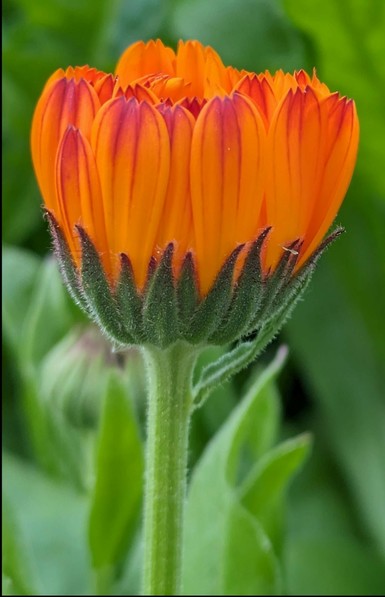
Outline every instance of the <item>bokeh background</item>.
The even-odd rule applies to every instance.
[[[323,257],[306,296],[280,336],[263,358],[267,361],[281,342],[289,344],[290,356],[278,383],[282,404],[281,437],[309,430],[313,435],[312,454],[290,488],[287,506],[287,539],[283,557],[288,594],[382,594],[385,590],[385,2],[381,0],[66,0],[5,0],[3,7],[3,455],[5,527],[5,594],[31,594],[27,569],[38,594],[80,594],[88,592],[80,533],[86,510],[86,490],[92,482],[89,463],[94,453],[93,437],[98,426],[103,391],[118,391],[109,370],[121,370],[124,358],[128,361],[126,377],[141,412],[142,371],[136,354],[111,356],[97,332],[89,327],[67,297],[49,252],[50,242],[40,208],[41,201],[32,170],[29,146],[29,132],[33,109],[47,77],[60,66],[88,64],[110,72],[122,50],[137,39],[159,38],[174,46],[179,38],[195,38],[216,48],[225,63],[252,70],[316,68],[320,78],[335,90],[355,99],[361,126],[361,139],[356,173],[337,221],[348,231]],[[241,390],[253,368],[217,394],[196,418],[192,431],[191,461],[196,461],[207,443],[240,398]],[[131,564],[128,586],[135,587],[135,564]],[[105,441],[114,444],[114,432],[106,430]],[[140,503],[140,484],[130,499]],[[132,430],[132,441],[139,441],[137,428]],[[140,478],[142,462],[134,462]]]

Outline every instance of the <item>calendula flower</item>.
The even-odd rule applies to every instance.
[[[249,364],[274,337],[306,287],[319,255],[341,229],[324,239],[345,195],[354,168],[358,142],[358,123],[354,102],[331,91],[312,73],[252,73],[225,66],[214,50],[195,41],[180,42],[176,52],[157,41],[132,44],[121,56],[114,75],[85,66],[56,71],[46,84],[34,113],[31,139],[33,161],[61,270],[69,291],[82,308],[118,346],[140,345],[148,380],[146,464],[144,503],[142,595],[181,595],[183,525],[190,416],[214,388]],[[194,372],[198,354],[210,344],[224,344],[237,341],[230,351]]]
[[[358,122],[354,101],[331,92],[314,74],[277,72],[257,74],[224,66],[216,51],[195,41],[179,42],[176,53],[158,40],[133,44],[122,54],[114,76],[86,66],[56,71],[48,81],[35,109],[32,130],[32,154],[36,175],[49,217],[62,269],[74,297],[119,343],[146,342],[165,346],[180,338],[193,342],[228,342],[257,329],[287,305],[297,281],[303,282],[322,247],[323,239],[335,217],[349,185],[355,163],[358,143]]]

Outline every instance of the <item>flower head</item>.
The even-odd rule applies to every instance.
[[[37,105],[32,126],[32,151],[34,166],[44,202],[69,263],[73,263],[73,277],[83,297],[85,285],[81,278],[91,260],[85,245],[95,251],[110,295],[120,311],[118,296],[125,264],[138,300],[145,301],[155,272],[169,265],[169,285],[175,293],[187,278],[197,297],[189,317],[194,319],[195,308],[208,300],[227,266],[230,283],[223,319],[228,322],[230,306],[247,270],[258,272],[262,289],[269,279],[278,278],[283,287],[309,264],[337,213],[352,176],[358,146],[358,122],[354,102],[331,91],[313,75],[301,71],[291,74],[281,72],[257,74],[224,66],[216,51],[195,41],[179,42],[176,53],[158,40],[133,44],[122,54],[114,76],[85,66],[56,71],[47,83]],[[250,322],[241,331],[250,331]]]

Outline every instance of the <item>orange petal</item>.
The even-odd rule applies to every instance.
[[[269,71],[265,71],[262,75],[259,75],[260,78],[265,78],[268,82],[274,94],[277,101],[278,102],[284,98],[291,88],[294,92],[298,87],[298,83],[293,75],[289,73],[285,73],[281,70],[279,70],[273,75],[270,74]]]
[[[106,238],[104,217],[100,186],[95,160],[89,143],[79,130],[70,125],[65,132],[57,154],[56,171],[56,183],[59,211],[57,215],[58,221],[61,226],[76,262],[80,265],[79,246],[78,239],[74,229],[75,224],[79,224],[86,230],[101,256],[105,268],[108,276],[111,272],[109,253]]]
[[[155,104],[159,102],[158,98],[154,92],[150,89],[137,82],[132,82],[124,91],[120,89],[116,91],[116,97],[123,95],[126,99],[135,98],[139,101],[145,101],[150,104]]]
[[[204,97],[208,98],[217,95],[224,95],[232,90],[233,84],[233,73],[228,72],[218,54],[209,46],[203,46],[199,41],[179,41],[178,46],[176,60],[176,74],[183,79],[189,84],[188,97]]]
[[[207,97],[213,97],[214,94],[219,94],[216,90],[221,91],[220,95],[228,94],[232,91],[233,85],[233,80],[231,74],[225,66],[217,53],[209,45],[205,49],[205,66],[203,79],[204,83],[204,95]]]
[[[302,69],[298,70],[300,71],[295,71],[294,74],[294,78],[297,82],[299,86],[303,89],[310,84],[311,81],[309,75]]]
[[[57,209],[57,201],[55,185],[55,167],[56,155],[59,143],[68,125],[72,124],[81,130],[85,137],[89,136],[93,120],[100,105],[98,98],[93,88],[84,79],[77,82],[63,78],[55,81],[45,89],[39,100],[34,114],[31,133],[31,145],[33,162],[40,189],[46,206],[55,213]]]
[[[352,174],[357,149],[358,132],[352,142],[355,119],[351,110],[346,111],[346,117],[343,103],[339,103],[335,95],[331,95],[325,100],[320,100],[314,90],[309,86],[302,89],[299,86],[295,92],[289,91],[274,116],[268,136],[268,170],[265,205],[266,213],[266,224],[273,226],[267,246],[265,267],[275,267],[284,247],[299,238],[304,239],[299,266],[319,243],[333,220],[346,190]]]
[[[176,58],[176,76],[180,77],[190,84],[189,90],[190,94],[189,97],[203,97],[204,93],[204,82],[205,58],[204,47],[198,41],[186,41],[188,42],[179,41]]]
[[[171,77],[165,74],[158,74],[146,78],[146,84],[156,96],[158,100],[165,101],[169,98],[174,103],[187,95],[189,91],[190,84],[186,83],[181,77]]]
[[[146,102],[139,103],[134,98],[127,100],[123,96],[105,103],[97,115],[93,128],[91,143],[94,151],[100,179],[106,226],[107,241],[111,252],[116,256],[121,252],[127,252],[132,262],[137,285],[142,288],[145,282],[148,264],[154,249],[165,198],[169,172],[170,146],[166,124],[158,111]],[[117,274],[117,258],[113,265],[115,277]]]
[[[252,99],[259,111],[263,116],[266,127],[267,129],[274,111],[277,105],[277,101],[268,80],[264,77],[259,78],[256,74],[248,74],[240,80],[236,87],[237,91],[246,95]]]
[[[317,247],[326,233],[333,221],[341,204],[350,183],[356,161],[359,137],[359,125],[354,102],[342,97],[337,103],[335,96],[330,96],[321,102],[321,109],[327,118],[326,135],[322,165],[322,175],[318,183],[318,200],[306,233],[302,256],[298,263],[299,267]]]
[[[94,89],[98,95],[99,99],[101,105],[113,97],[114,92],[116,84],[116,77],[110,74],[106,74],[98,78],[94,83]]]
[[[231,91],[236,89],[236,88],[238,84],[246,75],[250,74],[252,74],[245,70],[246,69],[239,70],[233,67],[229,66],[227,68],[226,66],[227,80],[228,80]]]
[[[196,119],[200,113],[203,107],[207,102],[208,100],[195,97],[191,98],[186,98],[186,97],[179,100],[178,104],[182,106],[188,110],[194,117]]]
[[[317,95],[319,97],[330,95],[330,91],[326,85],[320,82],[316,75],[315,69],[313,69],[312,77],[309,76],[303,69],[294,73],[294,78],[300,88],[303,89],[309,85]]]
[[[296,92],[289,91],[274,116],[268,136],[267,160],[268,168],[266,191],[266,224],[273,226],[267,245],[266,267],[275,266],[285,246],[298,238],[304,238],[314,209],[317,205],[318,190],[322,174],[322,158],[324,150],[326,122],[320,108],[319,101],[310,87],[303,91],[298,87]]]
[[[66,72],[63,68],[59,68],[49,77],[44,86],[42,95],[43,95],[46,89],[54,82],[60,79],[67,78],[71,78],[66,76]],[[72,67],[67,67],[70,68]]]
[[[191,143],[195,120],[189,111],[178,105],[169,108],[163,104],[158,106],[158,108],[166,122],[169,136],[171,153],[170,172],[165,202],[156,243],[163,249],[171,241],[176,241],[176,247],[174,263],[176,276],[177,275],[184,255],[193,245],[192,215],[190,189],[190,165]]]
[[[45,88],[55,81],[62,78],[73,79],[78,82],[83,79],[89,83],[95,90],[99,98],[100,103],[102,104],[109,99],[111,99],[116,83],[116,78],[111,74],[107,74],[95,68],[86,65],[79,67],[80,66],[74,67],[70,66],[64,71],[63,69],[59,69],[53,73],[47,82]]]
[[[231,97],[214,98],[207,103],[198,117],[193,135],[191,162],[191,182],[194,229],[200,288],[202,295],[208,291],[225,260],[237,244],[254,239],[260,227],[259,218],[263,193],[263,161],[265,138],[265,129],[260,116],[251,101],[239,94],[235,94]]]
[[[175,60],[175,54],[173,50],[167,47],[159,40],[152,40],[147,43],[140,41],[133,44],[127,48],[120,58],[116,68],[116,75],[118,75],[123,88],[127,87],[131,82],[144,76],[157,73],[165,73],[174,76],[175,72],[174,66]]]

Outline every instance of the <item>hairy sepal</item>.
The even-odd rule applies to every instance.
[[[123,318],[111,289],[97,251],[87,233],[81,226],[77,225],[76,229],[78,233],[82,251],[81,270],[81,283],[84,295],[93,318],[103,331],[114,340],[124,345],[134,344],[134,341],[125,326]]]
[[[169,243],[164,251],[160,260],[150,279],[144,296],[143,313],[143,325],[147,341],[161,348],[165,348],[179,339],[179,331],[177,311],[177,302],[175,284],[173,276],[172,264],[174,249],[173,243]]]
[[[218,379],[224,380],[249,362],[274,336],[289,316],[307,287],[318,260],[323,252],[344,230],[340,227],[327,237],[297,273],[293,274],[298,260],[301,241],[297,240],[285,249],[277,266],[271,273],[263,276],[261,254],[270,229],[266,228],[250,246],[237,281],[234,285],[234,270],[237,259],[244,245],[239,245],[227,259],[208,294],[204,298],[199,297],[196,268],[192,253],[187,252],[176,280],[173,271],[174,243],[169,243],[159,260],[150,258],[146,283],[142,291],[137,288],[130,258],[124,252],[120,256],[120,275],[114,288],[109,281],[103,268],[98,252],[87,233],[81,226],[76,226],[82,251],[80,272],[76,266],[64,236],[53,214],[46,211],[56,255],[65,284],[74,300],[118,346],[146,344],[165,348],[179,340],[202,346],[221,345],[236,341],[238,345],[225,361],[233,361],[229,369],[224,361],[211,379],[210,386]],[[260,338],[251,349],[250,337]]]
[[[63,280],[72,298],[79,307],[88,315],[90,315],[89,307],[82,291],[81,284],[78,271],[73,260],[67,243],[54,215],[50,211],[45,209],[44,212],[49,225],[49,228],[53,244],[53,248]]]
[[[225,262],[208,294],[202,299],[191,319],[190,325],[185,337],[186,340],[194,344],[203,343],[211,344],[207,340],[218,327],[231,302],[233,293],[233,280],[234,270],[237,258],[244,245],[238,245],[233,251]]]
[[[251,245],[247,255],[240,275],[235,285],[231,302],[228,310],[218,328],[209,338],[210,342],[217,344],[224,344],[232,342],[248,332],[249,326],[251,321],[258,312],[261,306],[264,293],[263,278],[261,258],[261,254],[263,246],[271,228],[266,228]]]

